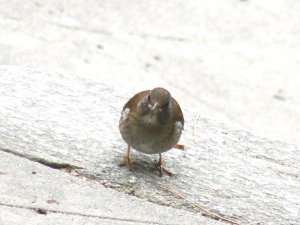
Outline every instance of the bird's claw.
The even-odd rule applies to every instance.
[[[121,167],[126,166],[130,169],[129,170],[137,169],[137,166],[131,164],[130,161],[130,159],[127,155],[124,159],[124,162],[118,165]]]
[[[161,178],[164,171],[167,175],[171,176],[173,176],[175,175],[163,167],[161,163],[159,162],[157,162],[154,167],[154,168],[151,169],[153,170],[157,170],[160,172],[160,176]]]

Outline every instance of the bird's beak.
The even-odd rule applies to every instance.
[[[151,110],[151,111],[155,110],[156,106],[157,108],[158,103],[156,101]]]

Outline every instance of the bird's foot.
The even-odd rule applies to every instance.
[[[174,174],[169,171],[162,166],[162,163],[158,162],[157,162],[154,167],[153,170],[157,170],[160,172],[160,176],[161,178],[164,171],[167,175],[171,176],[174,176]]]
[[[129,170],[137,169],[137,166],[131,164],[130,161],[130,159],[127,155],[124,159],[124,162],[118,165],[121,167],[126,166],[130,169]]]

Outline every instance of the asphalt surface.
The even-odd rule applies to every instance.
[[[294,143],[300,143],[300,99],[300,67],[299,63],[300,41],[300,2],[291,0],[259,1],[218,0],[184,1],[180,0],[172,1],[102,1],[90,0],[83,2],[71,0],[59,1],[27,1],[21,4],[15,0],[6,1],[0,0],[0,64],[21,66],[73,72],[81,76],[121,87],[131,93],[160,86],[167,88],[183,107],[228,125],[250,130],[263,136]]]

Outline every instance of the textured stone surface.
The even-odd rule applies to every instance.
[[[198,214],[155,204],[142,199],[119,192],[110,188],[106,188],[97,182],[89,180],[83,177],[76,177],[62,171],[53,169],[12,154],[0,151],[0,169],[5,171],[7,174],[0,174],[0,225],[23,225],[25,220],[27,224],[35,224],[39,225],[56,224],[70,224],[74,225],[89,224],[108,224],[112,225],[127,224],[166,224],[170,225],[193,224],[214,225],[223,223],[204,217]]]
[[[20,4],[20,0],[0,0],[0,65],[12,65],[63,71],[75,73],[85,78],[90,78],[100,83],[109,83],[135,93],[159,86],[165,87],[173,93],[184,109],[190,109],[214,120],[237,127],[253,131],[261,135],[288,142],[300,144],[300,126],[294,125],[300,123],[300,70],[299,51],[300,1],[294,0],[186,0],[163,1],[159,0],[146,1],[126,0],[86,0],[82,2],[75,0],[27,0],[25,4]]]
[[[177,175],[174,177],[163,176],[159,179],[158,172],[150,170],[158,156],[147,155],[132,151],[131,158],[133,164],[137,165],[138,169],[132,172],[118,166],[125,156],[127,148],[118,131],[118,122],[123,105],[133,93],[126,93],[111,86],[86,80],[70,74],[2,66],[0,70],[0,92],[1,96],[0,117],[0,147],[36,160],[45,159],[52,162],[67,163],[81,167],[77,172],[104,185],[149,201],[186,210],[196,211],[195,207],[178,198],[161,188],[163,186],[213,211],[225,216],[245,223],[259,221],[263,224],[295,224],[300,223],[300,188],[299,169],[300,161],[299,146],[262,138],[245,131],[227,127],[200,116],[197,122],[196,145],[193,140],[193,133],[196,114],[183,110],[186,122],[184,131],[180,143],[185,145],[186,151],[173,149],[163,154],[164,166]]]

